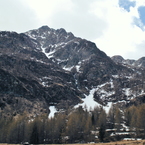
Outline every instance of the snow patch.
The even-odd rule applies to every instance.
[[[80,65],[76,65],[76,68],[77,72],[80,72]]]
[[[145,93],[143,89],[140,94],[140,95],[144,95]]]
[[[89,111],[90,111],[96,107],[96,106],[100,106],[101,107],[102,106],[106,112],[107,113],[108,113],[112,105],[112,102],[108,102],[107,106],[103,106],[95,101],[94,100],[93,95],[94,97],[94,94],[97,89],[98,88],[92,88],[94,89],[90,90],[90,92],[88,96],[86,94],[85,96],[87,97],[81,100],[84,102],[77,105],[73,107],[75,108],[79,108],[77,107],[82,106],[85,110],[85,108]]]
[[[50,109],[50,113],[48,117],[49,118],[53,118],[55,114],[57,111],[55,107],[56,106],[50,106],[49,109]]]
[[[112,105],[112,102],[107,102],[109,103],[105,106],[103,106],[103,109],[107,112],[105,113],[109,113],[109,111]]]
[[[57,50],[53,50],[48,53],[45,52],[45,48],[41,47],[42,51],[46,56],[46,57],[50,59],[51,58],[53,57],[53,53],[57,52],[55,51]]]
[[[44,87],[48,87],[47,82],[43,82],[41,83]]]
[[[135,134],[134,132],[115,132],[117,133],[112,133],[110,136],[122,135]]]
[[[122,89],[124,93],[126,96],[130,96],[131,95],[131,91],[130,88],[124,88]]]
[[[131,79],[134,77],[132,76],[126,76],[126,78]]]
[[[79,108],[77,107],[82,106],[85,110],[85,106],[87,110],[90,111],[90,110],[95,108],[97,106],[102,106],[100,104],[95,101],[94,100],[93,96],[96,90],[94,87],[91,91],[90,89],[90,92],[88,96],[84,94],[86,97],[87,98],[82,99],[83,103],[81,105],[81,103],[75,106],[73,107],[75,108]]]
[[[119,75],[112,75],[113,78],[119,78]]]
[[[57,50],[54,50],[48,53],[46,53],[46,55],[48,58],[52,58],[53,57],[53,53],[57,52],[55,51]]]
[[[67,71],[71,71],[71,69],[75,66],[69,67],[63,66],[65,67],[62,68]]]
[[[110,83],[112,90],[114,87],[113,80],[111,78]]]

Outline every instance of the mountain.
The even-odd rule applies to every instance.
[[[139,61],[127,61],[120,57],[110,58],[92,42],[81,38],[75,37],[72,33],[68,32],[61,28],[56,30],[48,27],[49,26],[43,26],[40,28],[19,34],[15,32],[1,31],[0,34],[0,97],[0,111],[2,116],[15,116],[26,111],[31,116],[33,116],[45,113],[50,114],[52,105],[59,111],[63,111],[68,108],[72,108],[78,105],[84,105],[85,99],[90,97],[94,103],[105,106],[110,102],[119,103],[125,106],[144,102],[145,93],[144,90],[144,68],[138,66],[144,66],[143,58]],[[135,62],[138,67],[133,68],[123,64],[127,64],[131,65],[132,62],[132,67]]]
[[[73,75],[65,71],[59,67],[53,62],[49,59],[46,56],[42,51],[39,43],[33,39],[24,34],[18,34],[14,32],[0,32],[0,44],[1,44],[0,48],[1,52],[0,59],[1,73],[0,71],[1,76],[0,89],[1,99],[0,104],[1,108],[1,112],[6,115],[6,114],[10,115],[19,113],[24,111],[28,111],[32,115],[41,113],[45,112],[49,113],[49,105],[61,103],[61,100],[68,101],[68,104],[71,105],[80,102],[79,96],[81,96],[80,91],[76,89],[74,80]]]
[[[139,58],[138,60],[128,59],[125,60],[122,56],[118,55],[116,55],[110,58],[116,63],[123,64],[121,65],[129,66],[133,68],[133,67],[138,68],[145,68],[145,57]]]

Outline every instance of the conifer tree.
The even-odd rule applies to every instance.
[[[126,109],[125,108],[125,113],[124,113],[126,125],[130,127],[136,126],[136,124],[133,125],[133,120],[136,121],[133,119],[138,119],[133,117],[136,117],[134,116],[138,117],[136,116],[137,114],[136,113],[137,109],[134,105],[130,107]]]
[[[83,137],[85,142],[89,142],[93,140],[94,138],[94,137],[91,133],[92,128],[92,124],[91,115],[86,111],[85,110],[84,119],[84,133]]]
[[[144,137],[145,135],[145,108],[145,104],[144,104],[140,106],[138,112],[138,118],[137,123],[140,130],[140,131],[143,130],[143,134],[144,134],[142,137]]]
[[[92,118],[91,116],[92,124],[94,126],[94,130],[98,125],[99,116],[100,112],[100,109],[97,105],[92,112]]]
[[[101,124],[99,130],[99,136],[100,142],[103,142],[105,137],[105,128],[104,124]]]
[[[106,123],[106,115],[107,117],[105,110],[102,108],[100,108],[100,113],[98,122],[99,128],[99,138],[101,142],[103,142],[105,137]]]
[[[39,134],[38,127],[36,122],[35,121],[33,127],[32,132],[30,138],[30,144],[39,144]]]
[[[113,104],[112,105],[109,111],[107,116],[108,120],[108,125],[109,123],[108,127],[111,129],[115,128],[114,127],[115,121],[115,108]]]
[[[21,115],[19,115],[12,119],[10,125],[9,123],[9,127],[7,135],[7,141],[10,143],[19,143],[23,142],[25,133],[25,114]]]
[[[116,108],[115,115],[115,125],[116,123],[115,127],[117,130],[117,132],[120,131],[121,127],[122,116],[121,112],[119,108]]]

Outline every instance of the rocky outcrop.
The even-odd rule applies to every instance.
[[[124,65],[128,67],[137,68],[145,68],[145,57],[143,57],[137,60],[129,59],[124,59],[122,56],[116,55],[110,58],[115,62],[115,63]]]
[[[114,55],[116,56],[111,57],[112,60],[117,63],[123,63],[125,61],[123,57],[119,55]]]

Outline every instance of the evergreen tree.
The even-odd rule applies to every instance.
[[[25,133],[25,121],[26,117],[24,113],[23,115],[19,115],[12,119],[10,125],[9,123],[9,127],[7,135],[7,142],[10,143],[19,143],[23,142],[25,135],[24,137]]]
[[[145,134],[145,104],[144,104],[140,106],[138,112],[138,121],[137,119],[138,126],[141,132],[143,129],[143,133],[142,137],[144,138]]]
[[[115,115],[115,127],[117,130],[115,131],[119,132],[121,128],[122,116],[121,112],[119,108],[116,108]]]
[[[99,128],[99,136],[100,142],[103,142],[105,137],[106,123],[106,115],[107,117],[105,110],[102,108],[100,108],[100,113],[98,122]]]
[[[39,134],[38,127],[36,122],[35,120],[32,131],[30,138],[30,144],[39,144]]]
[[[87,138],[90,134],[91,126],[92,126],[91,121],[91,116],[88,115],[90,114],[86,111],[84,111],[82,107],[77,108],[71,115],[70,115],[68,119],[66,133],[69,137],[69,142],[71,143],[75,141],[77,141],[81,142],[85,140],[87,140]]]
[[[137,110],[137,109],[134,105],[130,107],[125,110],[125,117],[126,125],[131,127],[131,124],[133,117],[135,114]],[[133,124],[132,123],[132,125],[133,125]]]
[[[103,142],[105,137],[105,128],[104,124],[101,124],[101,125],[99,129],[99,136],[100,142]]]
[[[83,137],[85,142],[90,142],[94,140],[94,137],[91,133],[92,128],[93,130],[92,124],[91,115],[86,111],[85,110],[84,119],[84,124],[85,122],[84,127],[84,132]]]
[[[138,126],[139,128],[138,123],[138,114],[139,114],[137,106],[136,108],[135,106],[131,114],[131,120],[130,127],[130,131],[135,132],[134,136],[135,138],[139,135],[139,131]]]
[[[92,118],[91,116],[92,124],[94,126],[94,130],[98,125],[99,116],[100,112],[100,109],[97,105],[92,112]]]
[[[112,129],[114,128],[115,120],[115,109],[114,105],[112,105],[109,111],[107,116],[108,120],[108,126],[111,130]]]

